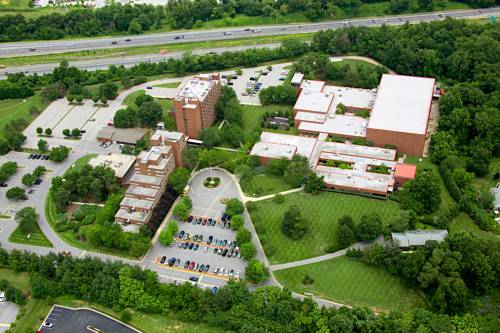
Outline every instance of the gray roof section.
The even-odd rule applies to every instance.
[[[121,143],[135,144],[137,140],[143,138],[147,130],[132,128],[118,128],[107,126],[100,129],[96,137],[99,138],[110,140]]]
[[[149,188],[138,186],[132,185],[127,189],[126,194],[137,195],[153,198],[156,197],[157,194],[159,190],[154,188]]]
[[[420,246],[425,245],[426,241],[433,240],[440,242],[444,240],[448,234],[447,230],[410,230],[400,233],[390,233],[394,241],[398,242],[399,246],[401,247]]]

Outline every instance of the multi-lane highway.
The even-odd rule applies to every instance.
[[[0,57],[8,57],[34,55],[60,53],[107,48],[118,48],[151,45],[159,45],[177,43],[194,42],[227,39],[245,38],[256,36],[267,36],[316,32],[322,30],[339,28],[350,25],[355,26],[377,26],[382,24],[397,25],[405,22],[414,23],[444,19],[445,17],[458,18],[465,18],[486,17],[492,15],[499,15],[500,7],[493,8],[464,10],[392,16],[335,21],[325,21],[317,23],[305,23],[299,24],[230,28],[211,30],[189,31],[148,34],[142,35],[71,40],[28,42],[4,43],[0,44]]]

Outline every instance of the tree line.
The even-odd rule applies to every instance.
[[[477,318],[471,315],[439,315],[423,309],[415,309],[405,313],[399,312],[383,313],[376,315],[364,307],[320,309],[309,297],[302,301],[293,298],[290,291],[273,287],[260,287],[254,292],[250,292],[243,282],[230,281],[227,285],[214,294],[209,290],[198,288],[188,283],[179,285],[159,283],[159,276],[154,272],[116,262],[104,262],[96,258],[77,258],[53,253],[43,256],[15,250],[10,253],[0,248],[0,266],[19,272],[27,272],[30,277],[31,298],[40,299],[52,299],[64,295],[101,305],[119,312],[131,309],[148,313],[168,314],[173,313],[182,321],[206,324],[210,326],[241,333],[270,332],[383,332],[407,333],[412,332],[477,332],[479,326]]]

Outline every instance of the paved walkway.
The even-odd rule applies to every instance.
[[[297,188],[289,190],[276,193],[259,197],[254,197],[244,196],[244,202],[253,202],[265,200],[273,198],[278,194],[284,195],[294,193],[299,192],[303,190],[303,187],[299,187],[301,188]]]

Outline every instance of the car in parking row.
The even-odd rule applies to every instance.
[[[47,160],[49,159],[49,155],[41,154],[30,153],[32,154],[28,155],[28,159],[36,159]]]
[[[216,267],[214,270],[214,274],[220,276],[221,276],[238,279],[240,278],[240,271],[236,271],[233,269],[226,269],[223,267]]]
[[[184,264],[184,269],[189,270],[196,271],[200,273],[208,273],[210,269],[210,264],[203,264],[197,263],[194,261],[187,260]]]

